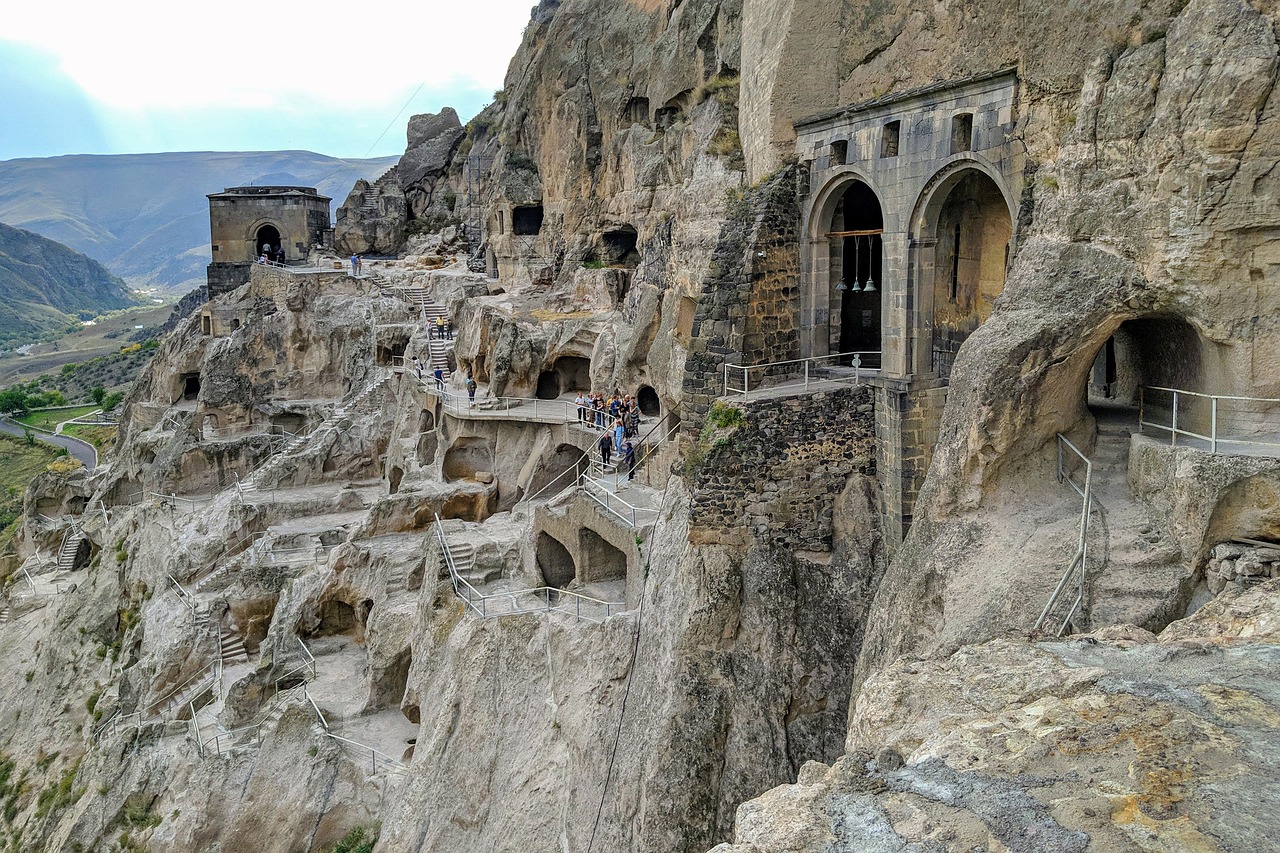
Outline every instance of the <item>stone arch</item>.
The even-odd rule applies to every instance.
[[[318,637],[357,633],[358,625],[355,608],[348,603],[338,599],[329,599],[320,605],[318,625],[308,636]]]
[[[559,375],[562,388],[566,391],[583,391],[590,390],[591,382],[591,364],[590,359],[582,356],[565,355],[557,358],[552,367]]]
[[[277,220],[270,218],[263,218],[252,223],[247,230],[245,239],[250,243],[251,250],[250,255],[255,261],[262,252],[263,243],[267,243],[274,249],[284,245],[287,253],[288,249],[287,244],[286,230]]]
[[[566,587],[576,578],[577,570],[571,553],[561,542],[546,532],[540,532],[537,537],[535,555],[537,565],[547,586],[559,589]]]
[[[887,270],[883,238],[889,213],[882,202],[884,195],[868,175],[854,167],[843,167],[816,194],[808,215],[801,297],[801,354],[807,357],[854,350],[882,351],[881,330],[886,279],[891,278]],[[875,283],[870,292],[864,287],[868,277]],[[847,273],[863,276],[846,281]],[[857,292],[851,288],[854,280],[859,284]]]
[[[1000,172],[967,151],[941,168],[927,182],[912,211],[910,240],[916,315],[912,320],[912,345],[908,363],[916,374],[933,374],[948,380],[958,349],[978,325],[989,317],[994,300],[1002,290],[1013,246],[1016,209]]]

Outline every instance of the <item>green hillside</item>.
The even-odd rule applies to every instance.
[[[136,304],[125,283],[97,262],[65,246],[34,233],[0,223],[0,344],[29,341],[49,332],[76,326],[81,314],[90,316]]]

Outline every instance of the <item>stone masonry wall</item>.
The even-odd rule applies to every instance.
[[[832,551],[835,505],[852,475],[875,476],[875,429],[872,390],[866,386],[831,390],[804,396],[790,396],[739,403],[745,422],[708,451],[694,478],[691,494],[691,536],[711,541],[750,537],[757,541],[799,551]]]
[[[748,365],[799,358],[798,246],[800,221],[795,192],[796,169],[787,167],[731,204],[703,286],[693,321],[689,356],[686,362],[683,389],[690,427],[696,431],[712,402],[723,393],[725,363]],[[760,375],[752,374],[753,383]]]

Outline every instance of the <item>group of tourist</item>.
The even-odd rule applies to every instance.
[[[362,269],[363,259],[359,254],[353,253],[350,259],[352,277],[359,277],[362,273]]]
[[[285,251],[282,245],[274,249],[268,244],[264,244],[258,260],[258,264],[266,264],[271,262],[283,264],[285,260]]]
[[[633,479],[636,462],[634,446],[632,440],[639,432],[640,412],[637,400],[630,395],[622,395],[616,392],[607,398],[603,394],[594,392],[580,392],[575,398],[579,422],[603,431],[598,444],[603,465],[608,466],[613,456],[617,456],[619,466],[627,471],[628,479]]]

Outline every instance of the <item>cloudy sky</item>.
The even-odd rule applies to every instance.
[[[360,0],[263,3],[227,0],[201,4],[146,0],[58,0],[52,3],[10,3],[0,15],[0,159],[79,153],[140,153],[164,151],[304,149],[335,156],[360,157],[402,153],[407,116],[453,105],[465,123],[498,91],[535,0],[415,0],[411,2]]]

